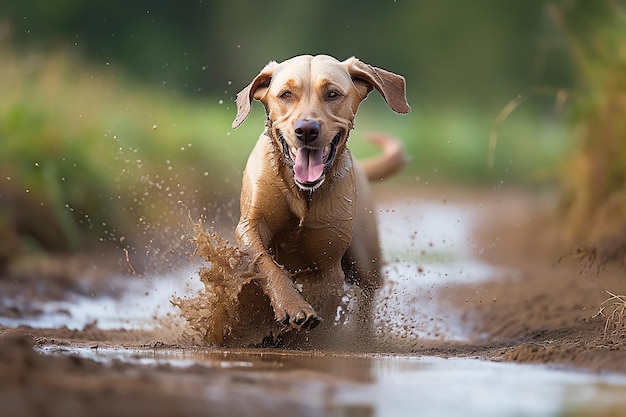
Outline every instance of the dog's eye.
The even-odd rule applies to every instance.
[[[280,94],[279,95],[280,98],[285,99],[290,99],[292,97],[292,93],[289,91],[285,91]]]
[[[339,98],[341,95],[338,91],[334,90],[330,90],[326,92],[326,99],[330,100]]]

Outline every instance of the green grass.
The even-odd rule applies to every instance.
[[[150,241],[156,229],[176,236],[182,225],[198,215],[235,217],[240,179],[247,157],[263,127],[264,113],[260,103],[255,103],[250,117],[238,130],[232,130],[230,125],[235,114],[235,104],[211,98],[196,100],[130,83],[114,68],[95,68],[63,52],[30,53],[21,55],[5,46],[0,48],[0,136],[3,140],[0,156],[0,239],[16,244],[0,245],[0,261],[24,250],[77,250],[93,239],[114,241],[125,246],[138,245],[142,239]],[[477,184],[532,183],[537,181],[537,174],[553,166],[562,153],[566,143],[560,119],[551,117],[538,117],[523,109],[514,113],[501,128],[494,169],[488,166],[488,135],[499,109],[481,112],[463,109],[423,109],[414,103],[414,112],[405,116],[396,115],[388,108],[374,91],[357,116],[356,130],[351,137],[351,147],[357,157],[364,157],[376,151],[358,136],[369,131],[383,131],[402,139],[412,160],[402,174],[407,181],[452,181]]]
[[[22,57],[5,48],[0,53],[0,61],[11,64],[4,67],[0,79],[0,135],[3,144],[0,159],[0,187],[3,203],[0,209],[0,229],[6,234],[19,234],[28,229],[29,241],[46,249],[75,250],[81,246],[81,238],[86,232],[103,239],[120,240],[144,224],[160,221],[185,207],[191,208],[220,202],[230,197],[237,184],[225,181],[234,169],[228,159],[235,158],[239,165],[244,144],[236,147],[231,146],[229,117],[232,110],[217,102],[195,102],[129,85],[114,71],[98,71],[62,53],[34,54]]]
[[[409,115],[403,116],[396,115],[379,103],[369,106],[365,102],[357,118],[357,126],[351,146],[356,156],[367,156],[375,151],[358,138],[362,131],[385,131],[401,139],[410,158],[410,163],[403,173],[406,179],[439,183],[450,182],[480,186],[490,186],[504,183],[520,186],[531,186],[554,181],[557,176],[557,167],[563,159],[569,144],[566,115],[555,114],[546,105],[545,100],[532,101],[522,105],[507,118],[499,129],[494,166],[489,166],[489,135],[496,117],[501,109],[495,107],[493,111],[481,109],[421,109],[417,106]]]

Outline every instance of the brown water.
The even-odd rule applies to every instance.
[[[284,414],[288,410],[300,415],[339,416],[479,416],[483,417],[592,415],[621,416],[626,414],[626,377],[615,375],[597,375],[530,365],[509,364],[462,358],[448,359],[416,356],[278,350],[214,349],[156,349],[82,348],[51,345],[39,349],[45,354],[75,355],[106,363],[119,362],[142,367],[170,366],[193,370],[189,376],[198,374],[197,366],[211,371],[212,377],[194,381],[208,405],[227,400],[229,413],[249,415],[250,401],[259,412]]]
[[[150,391],[157,399],[166,393],[174,398],[192,398],[212,410],[223,410],[225,415],[297,415],[326,416],[619,416],[626,415],[626,378],[622,374],[592,373],[565,367],[511,364],[494,361],[498,347],[473,354],[472,314],[486,304],[515,306],[500,322],[491,323],[497,331],[514,326],[521,333],[526,315],[520,315],[518,321],[507,321],[519,308],[511,294],[513,283],[509,282],[502,292],[481,294],[490,282],[503,271],[480,258],[485,249],[474,237],[474,228],[481,222],[482,205],[453,205],[411,200],[387,202],[380,207],[381,239],[388,263],[385,269],[386,283],[376,300],[376,349],[360,354],[349,346],[327,351],[226,348],[206,346],[206,341],[220,341],[242,334],[256,335],[254,327],[249,333],[243,332],[237,297],[250,286],[246,260],[224,241],[207,233],[198,254],[212,260],[180,271],[148,278],[107,277],[107,284],[123,289],[118,296],[68,293],[62,300],[41,302],[35,297],[1,297],[3,311],[17,313],[0,316],[0,326],[12,328],[26,325],[39,342],[36,351],[48,355],[88,358],[105,364],[103,369],[76,369],[74,361],[35,368],[29,358],[15,375],[25,382],[24,397],[30,405],[31,384],[39,383],[57,389],[57,379],[68,386],[70,399],[87,389],[81,377],[94,387],[91,397],[100,394],[100,373],[133,386],[150,382]],[[539,316],[558,321],[556,325],[540,321],[528,344],[515,338],[511,345],[498,345],[509,354],[545,352],[566,359],[572,344],[559,349],[561,329],[576,323],[558,301],[564,298],[565,289],[556,290],[557,299],[548,298],[544,290],[538,299],[525,286],[519,300],[527,310],[531,299]],[[576,271],[562,275],[576,279],[563,281],[567,289],[582,285],[582,301],[575,300],[573,311],[585,320],[596,313],[599,302],[588,307],[589,290]],[[593,362],[600,362],[620,348],[599,337]],[[451,305],[458,284],[470,284],[471,294]],[[573,352],[583,357],[594,338]],[[547,284],[542,274],[533,288]],[[156,348],[141,348],[148,340]],[[555,271],[549,270],[551,281],[556,281]],[[503,275],[517,277],[514,269]],[[557,331],[543,335],[552,325]],[[7,364],[18,362],[8,355]],[[181,348],[163,347],[164,342]],[[514,218],[515,214],[506,209],[507,216]],[[596,273],[593,279],[607,278]],[[478,294],[475,304],[468,303]]]

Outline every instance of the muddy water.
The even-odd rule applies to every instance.
[[[441,307],[452,284],[492,279],[503,272],[480,260],[483,249],[473,239],[473,229],[486,217],[480,206],[452,205],[413,200],[387,202],[380,207],[381,241],[388,263],[385,268],[387,283],[378,296],[375,312],[379,351],[395,354],[229,349],[191,347],[187,349],[141,349],[125,347],[97,348],[72,344],[60,346],[52,344],[38,348],[41,353],[82,356],[106,363],[118,361],[134,366],[150,368],[164,364],[176,367],[218,369],[233,377],[213,382],[209,379],[201,381],[202,394],[208,404],[224,395],[273,404],[304,404],[317,415],[383,416],[426,415],[440,416],[457,415],[503,416],[626,415],[626,376],[596,375],[573,370],[510,364],[463,358],[446,359],[409,355],[426,340],[468,342],[471,334],[462,326],[458,311]],[[110,277],[126,290],[118,297],[69,295],[64,301],[37,303],[37,309],[19,308],[20,311],[39,311],[34,316],[0,317],[0,325],[11,327],[26,325],[39,328],[92,328],[154,331],[154,338],[166,343],[181,344],[181,335],[194,333],[178,308],[171,303],[171,299],[193,297],[205,288],[195,266],[173,274],[147,278]],[[19,299],[1,299],[5,307],[33,301]]]
[[[480,251],[472,241],[473,229],[479,221],[480,207],[464,206],[458,207],[429,202],[401,200],[388,202],[379,208],[380,236],[385,258],[389,261],[384,268],[385,284],[374,300],[374,337],[366,340],[350,337],[337,338],[340,342],[325,341],[324,348],[347,350],[408,352],[422,346],[422,341],[429,339],[464,341],[468,336],[454,312],[443,310],[438,302],[450,285],[489,279],[494,273],[494,267],[479,260]],[[260,300],[257,305],[265,303],[265,307],[249,307],[256,304],[247,298],[244,289],[254,276],[249,260],[214,233],[199,228],[196,239],[197,253],[205,259],[207,266],[200,269],[199,276],[204,286],[194,298],[176,298],[175,303],[192,328],[211,344],[234,346],[257,345],[269,334],[278,334],[281,330],[275,323],[268,300]],[[356,304],[358,288],[346,286],[342,304],[338,309],[334,325],[338,333],[350,335],[352,324],[357,320],[351,312]],[[242,311],[241,305],[248,306]]]
[[[75,355],[107,363],[117,361],[145,367],[163,365],[185,368],[199,367],[210,368],[231,376],[216,383],[210,377],[199,383],[208,404],[225,397],[236,398],[238,402],[257,401],[259,410],[285,411],[285,407],[307,408],[310,415],[353,416],[501,416],[624,415],[626,411],[626,377],[614,375],[601,376],[529,365],[508,364],[468,359],[450,359],[374,354],[345,354],[337,353],[254,350],[156,350],[69,348],[65,346],[47,346],[40,351],[49,354]],[[280,388],[286,382],[290,387]],[[236,412],[237,406],[233,405],[232,411]]]
[[[460,323],[458,312],[442,308],[440,300],[446,297],[446,290],[455,284],[488,280],[496,274],[497,268],[480,260],[481,247],[477,247],[474,241],[474,230],[483,219],[483,207],[467,205],[457,206],[429,201],[399,200],[384,203],[379,209],[380,239],[388,262],[384,270],[387,284],[378,294],[376,315],[379,329],[384,338],[400,339],[405,341],[431,339],[467,341],[470,335]]]
[[[380,237],[386,263],[383,271],[386,283],[375,299],[375,329],[379,340],[375,348],[397,352],[410,352],[423,340],[468,341],[469,335],[460,323],[458,312],[442,308],[440,302],[451,285],[490,279],[496,271],[496,267],[480,261],[481,248],[476,247],[473,241],[473,230],[483,215],[479,206],[453,206],[425,201],[389,201],[379,207]],[[73,330],[95,325],[101,329],[152,330],[156,328],[173,328],[173,336],[184,327],[193,332],[212,326],[221,328],[229,321],[224,316],[230,312],[216,311],[216,307],[231,301],[224,293],[238,291],[248,278],[245,273],[238,275],[240,258],[238,252],[220,240],[202,246],[203,250],[210,251],[205,257],[219,261],[207,268],[206,264],[165,275],[140,279],[133,277],[110,277],[108,281],[126,289],[120,297],[106,297],[71,295],[65,300],[37,304],[38,316],[0,317],[0,324],[11,328],[23,324],[38,328],[54,328],[65,326]],[[21,300],[3,299],[2,303],[9,307]],[[225,290],[216,294],[215,287],[206,287],[217,282]],[[209,342],[215,342],[218,336],[209,338]],[[203,239],[211,239],[210,235],[202,234]],[[165,342],[176,343],[175,337]]]

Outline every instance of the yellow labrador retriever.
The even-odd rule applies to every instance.
[[[326,326],[331,326],[337,313],[345,281],[358,284],[368,300],[379,285],[381,259],[374,213],[367,189],[367,180],[379,180],[392,174],[403,166],[405,159],[402,147],[398,142],[383,135],[376,135],[371,138],[382,150],[382,154],[360,165],[354,161],[347,147],[347,140],[359,105],[373,89],[379,91],[390,108],[399,114],[411,111],[406,99],[405,81],[402,76],[368,65],[353,57],[341,62],[329,56],[303,55],[279,63],[271,61],[237,96],[237,114],[232,127],[237,128],[249,115],[253,98],[264,103],[267,115],[266,126],[248,160],[243,177],[240,205],[241,215],[235,234],[238,247],[252,259],[261,289],[270,300],[276,320],[282,324],[284,329],[312,329],[322,322]]]

